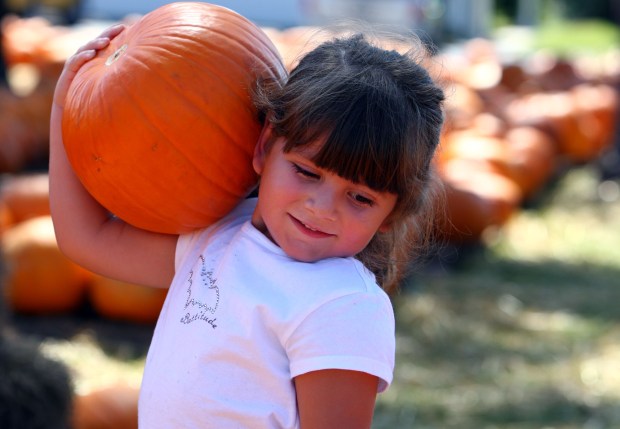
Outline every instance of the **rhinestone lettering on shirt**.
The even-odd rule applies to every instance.
[[[217,279],[215,278],[212,270],[207,270],[204,256],[200,254],[199,259],[201,266],[198,281],[195,281],[193,268],[189,273],[187,293],[187,299],[184,308],[187,312],[180,320],[181,323],[188,324],[197,320],[202,320],[210,325],[213,329],[217,328],[216,319],[214,316],[219,304],[220,296],[219,288],[217,285]]]

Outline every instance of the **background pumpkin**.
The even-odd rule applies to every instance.
[[[582,129],[587,132],[592,142],[594,153],[598,148],[598,156],[613,143],[616,130],[616,120],[620,96],[618,92],[613,86],[605,84],[584,83],[571,88],[570,92],[574,101],[576,109],[580,116],[582,123],[580,124]]]
[[[167,289],[163,289],[123,282],[98,275],[95,275],[88,286],[88,298],[95,311],[102,317],[112,319],[140,323],[154,323],[157,319],[166,297]]]
[[[583,163],[595,159],[600,153],[600,147],[594,142],[586,124],[583,120],[583,116],[576,107],[573,97],[569,91],[553,92],[554,93],[540,92],[525,95],[507,104],[505,113],[510,123],[514,126],[535,126],[551,134],[557,143],[557,153],[562,156],[570,163]]]
[[[180,233],[208,225],[228,213],[256,184],[257,179],[251,165],[252,153],[261,128],[248,92],[257,78],[281,78],[286,72],[276,48],[260,28],[231,10],[207,3],[181,2],[163,6],[144,16],[116,37],[110,45],[80,70],[69,92],[63,119],[63,136],[69,159],[87,190],[110,211],[135,226],[159,232]]]
[[[488,227],[502,227],[522,203],[523,195],[518,185],[507,177],[489,170],[480,169],[478,164],[474,161],[465,159],[451,159],[444,164],[441,174],[444,184],[446,199],[446,218],[438,223],[438,235],[451,242],[458,243],[471,243],[479,240]]]
[[[47,173],[21,173],[19,174],[8,174],[1,179],[0,184],[0,205],[4,205],[10,214],[11,223],[16,224],[31,218],[42,216],[50,214],[49,203],[49,179]]]
[[[505,135],[505,140],[510,152],[514,175],[513,179],[520,187],[526,199],[536,195],[549,181],[555,173],[558,166],[557,151],[557,144],[549,134],[535,127],[522,126],[510,128]]]
[[[6,268],[6,273],[3,283],[6,289],[7,302],[12,309],[19,312],[36,313],[60,313],[74,310],[81,304],[86,291],[86,285],[92,274],[72,262],[61,253],[56,242],[51,216],[40,216],[22,222],[5,231],[2,237],[2,251]]]
[[[0,239],[2,238],[2,234],[12,225],[13,221],[12,215],[10,210],[6,204],[6,203],[0,200]]]

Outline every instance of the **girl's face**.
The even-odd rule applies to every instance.
[[[387,229],[386,219],[395,207],[397,196],[391,193],[375,191],[363,185],[349,181],[333,173],[317,167],[311,160],[316,148],[303,148],[283,153],[284,139],[279,138],[267,149],[263,138],[258,144],[253,159],[254,168],[261,177],[258,202],[252,217],[252,224],[278,245],[290,257],[307,263],[331,257],[343,257],[354,256],[365,248],[378,230]]]

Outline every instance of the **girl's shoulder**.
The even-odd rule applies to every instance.
[[[187,256],[192,250],[205,246],[208,242],[219,241],[228,241],[241,227],[245,223],[250,220],[257,202],[256,198],[250,198],[242,201],[224,217],[215,223],[203,228],[195,230],[185,234],[180,235],[177,243],[176,254],[176,266],[178,267],[180,260]]]
[[[353,293],[359,293],[383,295],[385,294],[378,284],[374,274],[369,270],[358,260],[352,257],[346,258],[331,258],[319,261],[313,264],[305,264],[301,263],[297,268],[303,271],[304,277],[315,282],[320,282],[325,290],[339,291],[344,294]]]
[[[270,268],[263,266],[261,270],[264,276],[269,276],[269,292],[275,296],[279,296],[286,306],[290,318],[286,325],[292,329],[307,320],[331,314],[330,318],[343,312],[352,315],[374,315],[380,318],[385,318],[385,322],[389,324],[393,318],[393,310],[390,298],[377,283],[373,274],[354,258],[331,258],[313,263],[306,263],[294,261]]]

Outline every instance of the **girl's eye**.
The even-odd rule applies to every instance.
[[[356,204],[368,207],[372,207],[374,205],[374,201],[371,199],[360,194],[356,193],[352,193],[351,196],[352,197]]]
[[[293,168],[295,172],[305,178],[312,179],[320,179],[320,176],[317,174],[303,168],[298,165],[299,164],[292,163]]]

